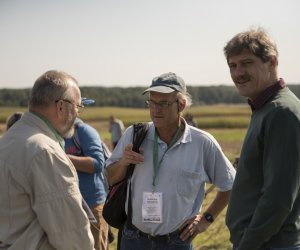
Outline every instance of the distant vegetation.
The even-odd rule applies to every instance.
[[[142,108],[146,106],[144,102],[146,97],[141,94],[145,89],[147,87],[130,87],[126,88],[116,87],[81,87],[82,96],[94,99],[96,102],[94,106],[105,107],[103,106],[118,107],[123,107]],[[221,85],[219,86],[194,86],[188,87],[188,91],[192,96],[194,106],[212,104],[237,104],[246,103],[245,98],[241,97],[234,86],[227,86]],[[13,106],[26,107],[28,103],[28,99],[30,94],[30,89],[0,89],[0,106],[2,107]],[[300,85],[289,85],[289,87],[300,99]]]
[[[216,105],[200,105],[191,107],[185,110],[185,114],[188,112],[192,114],[201,128],[247,128],[251,111],[248,105],[226,104],[228,105],[220,104]],[[136,108],[114,107],[87,107],[80,116],[83,120],[90,122],[108,122],[110,116],[113,114],[124,122],[126,127],[131,125],[135,122],[141,122],[150,121],[149,110],[146,108]],[[9,115],[17,111],[26,111],[27,107],[19,107],[0,107],[0,123],[4,123]]]

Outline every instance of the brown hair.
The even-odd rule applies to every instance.
[[[229,56],[241,54],[240,53],[245,49],[249,51],[256,56],[260,58],[262,62],[266,62],[270,60],[272,56],[278,57],[278,53],[277,48],[275,43],[266,32],[262,27],[257,29],[253,29],[243,32],[237,34],[228,42],[224,48],[224,53],[228,63]]]

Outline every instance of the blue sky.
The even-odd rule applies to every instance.
[[[154,76],[167,72],[175,72],[183,78],[188,85],[209,85],[232,84],[222,49],[228,40],[237,33],[252,27],[263,26],[277,43],[279,54],[279,75],[289,83],[300,83],[299,63],[300,49],[300,0],[253,0],[249,1],[241,0],[106,0],[0,0],[0,87],[20,88],[31,87],[38,76],[50,69],[57,69],[65,71],[73,75],[78,79],[80,86],[148,86]]]

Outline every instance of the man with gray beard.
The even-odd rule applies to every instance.
[[[0,141],[0,249],[93,249],[94,244],[88,219],[82,207],[82,197],[79,190],[76,170],[64,151],[64,142],[63,137],[73,133],[73,124],[82,107],[81,94],[77,82],[73,77],[64,72],[51,70],[45,73],[37,79],[32,89],[29,104],[29,109],[14,126],[10,128]]]

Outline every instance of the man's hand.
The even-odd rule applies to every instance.
[[[131,164],[138,164],[144,162],[144,156],[142,155],[143,151],[141,149],[141,153],[137,153],[133,151],[132,150],[133,144],[129,144],[125,147],[122,158],[118,161],[108,166],[106,170],[106,174],[109,184],[112,185],[120,181],[125,177],[127,170],[128,166]]]
[[[138,164],[143,162],[144,161],[144,157],[141,153],[137,153],[133,151],[132,150],[133,144],[129,144],[125,147],[122,159],[120,160],[122,165],[127,166],[131,164]]]
[[[209,227],[211,223],[207,222],[205,218],[201,215],[200,214],[191,219],[186,221],[182,227],[181,230],[180,236],[181,240],[186,241],[192,241],[197,235],[198,234],[204,232]]]

